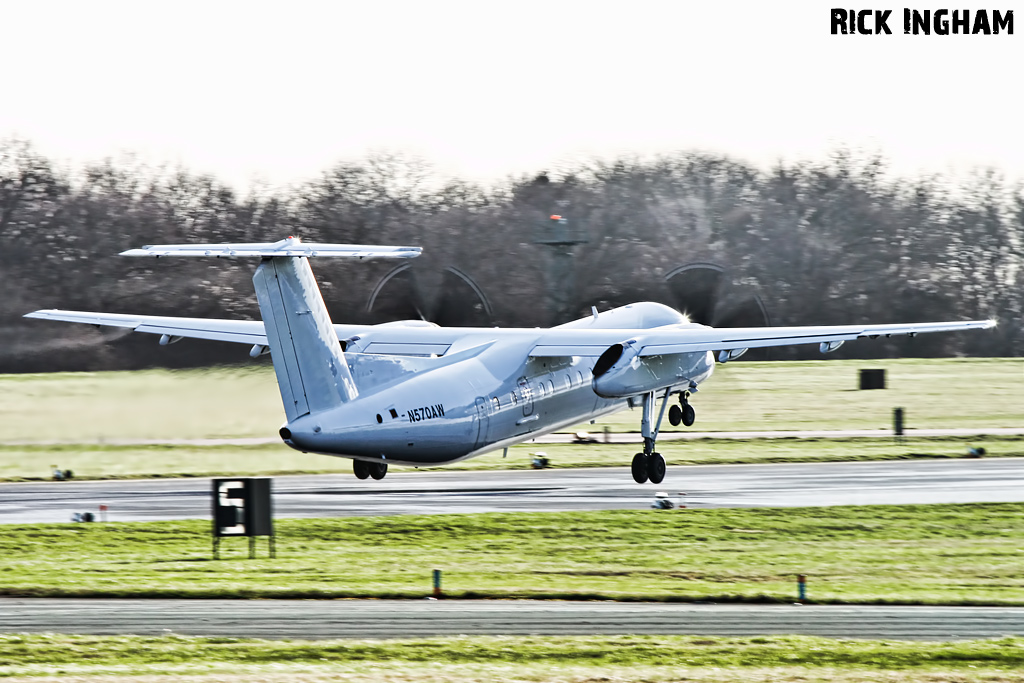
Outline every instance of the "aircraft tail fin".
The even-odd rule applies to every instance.
[[[262,261],[253,279],[286,415],[289,422],[303,415],[333,408],[359,395],[320,292],[306,258],[273,257]]]
[[[121,255],[158,257],[165,256],[261,257],[262,261],[253,278],[254,285],[288,422],[304,415],[330,409],[358,397],[358,391],[308,261],[308,257],[379,258],[411,258],[420,255],[420,248],[354,245],[304,244],[294,237],[274,243],[201,245],[155,245],[127,251]]]

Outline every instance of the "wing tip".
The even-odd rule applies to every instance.
[[[45,319],[50,315],[58,312],[58,309],[40,309],[23,315],[22,317],[26,318],[30,318]]]

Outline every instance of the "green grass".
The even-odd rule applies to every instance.
[[[827,360],[802,362],[730,363],[718,367],[714,376],[692,400],[698,412],[697,430],[869,429],[890,427],[893,407],[905,407],[909,427],[1017,427],[1024,423],[1024,359],[903,359],[874,361]],[[204,370],[0,375],[0,443],[23,442],[101,443],[121,440],[273,437],[284,418],[272,369],[263,364],[244,368],[223,368]],[[858,368],[875,367],[887,369],[889,388],[883,391],[856,391]],[[616,431],[639,429],[639,412],[625,411],[597,423],[597,432],[607,423]]]
[[[0,635],[0,677],[28,675],[96,676],[218,674],[259,676],[259,680],[327,680],[305,676],[335,674],[329,680],[415,681],[510,680],[544,681],[701,680],[815,681],[819,680],[954,681],[993,680],[1018,681],[1024,678],[1018,671],[1024,664],[1024,638],[938,643],[862,641],[790,636],[739,638],[674,636],[512,637],[456,637],[386,641],[278,641],[222,637],[206,638],[171,635],[159,637],[120,636],[116,637],[45,635]]]
[[[245,539],[224,541],[224,561],[210,560],[209,522],[193,521],[75,525],[10,525],[0,527],[0,594],[13,596],[264,597],[295,598],[362,597],[421,598],[429,593],[432,567],[442,569],[445,593],[452,597],[506,597],[643,600],[793,601],[796,573],[808,574],[810,599],[830,603],[953,604],[1024,605],[1024,504],[978,504],[973,505],[630,511],[409,516],[278,521],[278,559],[265,558],[265,540],[260,543],[260,559],[248,561]]]
[[[909,428],[947,428],[1024,427],[1024,358],[1002,359],[933,359],[833,360],[789,362],[733,362],[717,366],[713,376],[692,399],[698,422],[689,430],[732,431],[872,429],[892,429],[892,408],[904,407]],[[858,370],[862,368],[884,368],[887,372],[887,390],[858,391]],[[613,431],[639,430],[639,411],[626,411],[600,422],[609,424]]]
[[[258,475],[277,475],[303,473],[352,473],[351,460],[325,456],[301,453],[281,444],[253,446],[188,446],[166,445],[124,446],[87,444],[83,445],[0,446],[0,481],[51,479],[52,466],[73,470],[76,479],[142,478]]]
[[[86,445],[0,446],[0,481],[38,480],[51,478],[51,465],[73,470],[77,479],[270,475],[305,473],[351,473],[351,462],[347,459],[300,453],[281,444],[254,446],[122,446]],[[787,462],[815,462],[966,457],[969,446],[986,448],[986,457],[1024,457],[1024,436],[999,437],[953,437],[909,438],[899,444],[891,439],[860,438],[762,439],[752,440],[702,439],[682,442],[662,441],[658,447],[670,465],[744,464]],[[451,465],[423,471],[530,469],[533,453],[544,451],[554,468],[627,466],[640,444],[597,444],[524,444],[510,449],[507,459],[499,451]],[[394,472],[408,471],[413,468],[393,467]]]
[[[139,440],[273,437],[283,417],[272,369],[262,364],[247,368],[0,376],[0,480],[46,478],[53,464],[84,478],[348,472],[351,464],[344,460],[295,452],[279,444],[253,447],[180,445],[176,446],[118,445]],[[888,428],[894,406],[905,407],[909,427],[1008,427],[1024,425],[1024,359],[907,359],[882,361],[828,361],[725,364],[694,399],[701,430]],[[991,456],[1022,455],[1022,442],[1013,438],[909,440],[903,445],[884,440],[827,439],[735,442],[710,440],[674,444],[663,440],[659,448],[671,464],[891,459],[922,456],[955,457],[965,454],[968,443],[985,446]],[[447,469],[528,468],[532,452],[545,450],[557,466],[625,465],[635,448],[631,446],[525,444],[511,450],[507,460],[496,452]],[[858,368],[886,367],[890,389],[883,391],[855,391]],[[581,428],[600,433],[606,423],[615,431],[636,431],[639,424],[639,412],[627,410]]]
[[[35,442],[105,443],[114,440],[181,439],[247,437],[274,437],[284,418],[273,370],[262,364],[246,368],[216,368],[204,370],[34,374],[0,375],[0,442]]]

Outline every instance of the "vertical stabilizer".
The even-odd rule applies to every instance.
[[[303,415],[327,410],[357,397],[358,393],[319,289],[306,257],[281,256],[264,258],[253,278],[254,284],[286,415],[289,422]]]
[[[289,237],[272,243],[240,243],[151,245],[122,252],[123,256],[144,257],[204,257],[227,258],[260,257],[261,263],[253,278],[266,334],[288,422],[304,415],[324,411],[356,398],[358,392],[307,259],[317,257],[357,259],[414,258],[421,254],[419,247],[306,243],[295,237]]]

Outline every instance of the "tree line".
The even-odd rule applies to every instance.
[[[884,159],[837,152],[827,160],[780,163],[767,171],[721,155],[685,152],[649,159],[594,160],[552,173],[512,177],[493,185],[439,178],[421,161],[386,154],[338,164],[305,183],[284,189],[255,188],[244,195],[212,176],[108,160],[73,171],[63,169],[22,140],[0,141],[0,372],[196,366],[248,358],[235,346],[189,341],[157,351],[152,337],[22,319],[24,312],[47,308],[202,317],[259,318],[248,261],[117,259],[120,250],[153,243],[271,241],[293,234],[309,241],[423,246],[412,280],[395,278],[370,311],[367,301],[396,264],[319,261],[313,267],[336,322],[381,322],[390,315],[444,317],[480,324],[538,326],[636,300],[656,300],[695,312],[703,309],[702,298],[756,301],[772,325],[799,325],[996,318],[1000,326],[986,333],[935,335],[845,345],[837,356],[1016,356],[1024,353],[1024,191],[994,171],[980,171],[964,181],[941,176],[901,178],[887,174]],[[460,309],[476,305],[464,295],[446,297],[451,269],[476,284],[487,300],[487,312],[459,317]],[[688,263],[712,265],[723,281],[705,291],[670,276]],[[562,216],[574,248],[539,244],[554,215]],[[772,358],[818,357],[816,349],[773,350]],[[553,268],[570,269],[555,280],[562,298],[550,296]],[[552,262],[559,248],[573,255]]]

